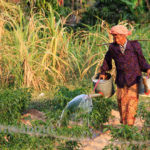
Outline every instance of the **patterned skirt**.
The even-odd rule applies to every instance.
[[[121,120],[120,121],[121,123],[129,125],[134,125],[135,119],[138,103],[138,84],[134,84],[133,86],[129,87],[125,86],[124,88],[117,88],[117,98],[118,104],[120,115]]]

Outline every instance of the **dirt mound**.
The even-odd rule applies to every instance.
[[[31,121],[32,120],[40,120],[44,122],[46,121],[45,117],[46,118],[44,113],[35,109],[31,109],[25,112],[24,113],[21,118],[22,118],[21,121],[23,124],[27,125],[32,126]],[[30,117],[30,119],[25,119],[29,117]]]

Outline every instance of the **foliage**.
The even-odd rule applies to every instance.
[[[146,107],[144,103],[145,102],[142,102],[138,105],[137,116],[141,117],[141,119],[147,118],[146,117],[147,113]]]
[[[121,20],[135,21],[137,23],[145,22],[146,23],[148,22],[148,18],[146,17],[148,14],[147,6],[145,1],[131,0],[133,1],[120,0],[122,1],[114,0],[96,0],[95,4],[90,7],[87,7],[87,9],[82,15],[82,20],[81,22],[86,24],[93,25],[95,24],[97,20],[96,16],[106,21],[111,24],[116,24]]]
[[[67,87],[63,86],[58,86],[56,89],[57,92],[56,92],[54,100],[52,100],[52,105],[55,106],[55,109],[59,109],[63,110],[67,103],[72,100],[72,99],[78,95],[85,93],[88,93],[88,89],[82,88],[78,88],[74,90],[69,90]]]
[[[113,105],[113,101],[111,99],[101,98],[97,98],[93,99],[93,110],[91,114],[90,115],[90,122],[91,126],[93,126],[95,128],[100,128],[103,123],[107,122],[111,114],[111,112]]]
[[[28,135],[17,133],[6,133],[1,132],[0,137],[0,143],[2,148],[6,150],[9,146],[12,149],[19,149],[20,147],[23,149],[29,148],[32,149],[43,148],[54,149],[54,148],[62,150],[64,149],[67,150],[73,149],[71,150],[80,149],[80,143],[79,139],[83,137],[91,136],[91,132],[87,124],[82,124],[82,126],[78,125],[73,125],[69,126],[59,127],[58,124],[60,117],[62,111],[66,105],[71,99],[80,94],[87,93],[89,89],[83,88],[79,88],[72,90],[69,89],[64,86],[60,86],[56,91],[55,96],[53,100],[48,100],[47,103],[43,100],[43,105],[41,102],[39,105],[40,110],[45,112],[47,117],[46,122],[41,123],[41,122],[32,123],[32,127],[45,127],[45,128],[49,127],[49,132],[46,134],[51,134],[48,136],[41,136],[37,137],[34,135]],[[131,140],[131,144],[126,145],[125,143],[121,144],[121,149],[128,149],[126,148],[133,149],[147,148],[147,144],[140,145],[136,144],[132,144],[132,140],[141,141],[145,141],[150,138],[148,126],[146,129],[146,125],[150,122],[147,122],[149,119],[149,113],[145,114],[145,110],[142,110],[144,105],[140,104],[139,110],[140,116],[144,111],[144,117],[147,121],[144,128],[140,131],[133,127],[133,128],[126,126],[122,125],[121,128],[109,127],[106,129],[111,129],[111,133],[113,137],[118,139],[122,139],[122,142],[127,142],[124,140],[128,140],[128,144]],[[101,124],[107,120],[113,103],[110,99],[106,99],[102,98],[100,99],[96,98],[92,100],[94,105],[93,111],[90,115],[89,121],[93,128],[99,128]],[[113,145],[109,145],[104,149],[111,148],[115,148],[119,150],[120,146]],[[71,140],[72,137],[75,140]]]
[[[29,149],[27,148],[34,149],[39,149],[42,145],[43,149],[46,148],[52,149],[54,146],[53,144],[54,140],[50,137],[40,137],[40,138],[35,136],[35,137],[28,135],[12,133],[10,134],[11,133],[6,134],[8,133],[1,133],[0,136],[0,140],[1,148],[6,149],[12,148],[10,149],[15,150],[19,150],[20,148],[23,149]],[[6,141],[4,137],[7,137],[8,141]]]
[[[57,147],[58,150],[79,150],[80,148],[80,146],[81,144],[75,141],[68,141],[64,143]]]
[[[97,16],[102,19],[112,24],[113,23],[118,23],[119,20],[127,20],[139,22],[143,22],[147,23],[148,22],[148,18],[145,16],[148,16],[148,11],[149,9],[146,1],[142,1],[134,0],[130,1],[124,0],[119,1],[115,0],[93,0],[87,1],[83,0],[83,1],[79,3],[78,1],[73,2],[68,0],[64,1],[64,6],[60,7],[57,2],[57,0],[40,0],[42,1],[36,0],[33,2],[34,1],[27,0],[28,3],[30,3],[31,9],[35,7],[39,8],[36,10],[42,10],[46,12],[47,15],[49,12],[49,4],[51,4],[54,10],[55,10],[62,16],[67,16],[71,10],[76,10],[80,12],[82,12],[78,15],[83,17],[80,18],[82,18],[81,23],[90,24],[88,25],[93,25],[95,24],[97,19],[96,18],[95,16]]]
[[[148,18],[144,17],[147,15],[148,9],[147,11],[146,1],[130,0],[131,1],[127,0],[121,0],[125,5],[126,3],[126,7],[127,6],[131,13],[130,15],[134,16],[134,20],[137,22],[142,22],[140,23],[144,22],[147,23],[148,20],[145,20]],[[129,16],[127,14],[126,13],[125,17]]]
[[[33,11],[37,13],[37,12],[44,11],[44,13],[45,13],[47,17],[49,17],[50,11],[50,7],[54,8],[52,9],[58,12],[57,13],[61,14],[60,15],[65,17],[66,16],[70,13],[71,13],[71,9],[68,7],[62,7],[58,5],[58,0],[33,0],[35,1],[30,0],[26,0],[24,3],[23,1],[24,5],[29,5],[30,9],[29,7],[28,11],[32,11],[29,13],[33,13],[31,12]],[[22,7],[24,7],[23,5]],[[28,13],[27,11],[26,13]]]
[[[1,88],[0,93],[0,121],[1,123],[5,123],[9,124],[14,123],[18,120],[21,115],[21,114],[28,106],[31,99],[31,91],[28,90],[30,89],[15,89],[17,90],[10,89],[6,89],[2,90]]]
[[[61,86],[57,87],[56,93],[54,98],[50,103],[50,108],[52,112],[56,112],[54,113],[48,113],[50,118],[55,118],[55,120],[51,121],[56,124],[60,122],[58,121],[62,118],[60,118],[62,113],[66,106],[68,102],[72,100],[72,99],[78,95],[85,93],[87,93],[88,90],[84,88],[78,88],[74,90],[70,90],[64,86]],[[64,121],[68,122],[69,120],[69,118],[65,118],[66,120]]]
[[[76,121],[82,119],[83,121],[85,117],[86,120],[89,120],[89,124],[95,128],[99,128],[103,123],[107,122],[110,115],[113,104],[112,100],[111,99],[99,98],[94,98],[93,101],[93,108],[91,113],[86,115],[81,115],[76,118]],[[78,95],[83,94],[84,94],[88,93],[86,89],[84,88],[74,89],[76,90],[71,91],[65,87],[61,87],[57,92],[55,96],[55,99],[53,100],[52,101],[51,109],[56,112],[60,112],[58,114],[59,118],[61,114],[61,113],[69,101]],[[65,121],[69,122],[69,117],[67,117]]]
[[[11,147],[11,150],[19,150],[20,148],[23,149],[47,149],[51,150],[55,149],[62,150],[75,150],[79,149],[80,144],[79,142],[60,139],[56,139],[52,137],[48,136],[47,137],[43,136],[33,136],[24,134],[16,133],[10,133],[2,132],[0,135],[0,139],[1,149],[10,149]]]
[[[32,136],[19,133],[14,133],[16,134],[10,133],[2,133],[0,134],[0,138],[1,144],[3,149],[10,147],[12,148],[10,149],[19,149],[20,146],[23,149],[29,148],[34,149],[40,148],[45,149],[45,148],[52,149],[57,148],[55,149],[64,150],[62,149],[68,150],[73,149],[71,150],[79,149],[80,143],[80,141],[76,140],[79,137],[84,137],[90,134],[89,128],[86,126],[80,126],[82,127],[75,125],[71,127],[73,128],[68,128],[68,126],[65,126],[60,128],[58,125],[61,113],[64,108],[66,104],[66,103],[79,94],[86,91],[84,88],[80,88],[73,90],[69,90],[68,88],[60,86],[56,91],[55,98],[52,100],[48,100],[46,104],[44,101],[44,105],[40,103],[40,109],[45,112],[47,117],[46,122],[37,121],[33,122],[32,123],[32,128],[37,127],[41,127],[48,128],[49,130],[50,131],[45,133],[50,135],[46,137],[45,136],[41,136],[37,137],[34,135]],[[71,140],[74,136],[75,140]],[[23,142],[23,144],[20,143]],[[50,143],[49,144],[49,145],[46,144]]]
[[[110,127],[112,136],[114,137],[112,138],[119,139],[117,138],[122,138],[128,140],[136,140],[137,141],[142,139],[142,137],[141,133],[139,133],[137,128],[133,127],[132,129],[130,126],[126,125],[123,125],[119,128]]]
[[[106,147],[102,150],[111,150],[109,149],[114,150],[136,150],[147,149],[148,147],[144,144],[139,145],[141,144],[131,144],[133,143],[128,144],[124,143],[120,145],[118,144],[119,145],[112,144],[105,146]]]
[[[14,87],[33,87],[38,90],[45,89],[50,89],[56,86],[59,82],[63,83],[71,82],[73,83],[77,81],[80,82],[87,78],[90,79],[91,77],[102,62],[104,55],[108,48],[107,45],[100,47],[96,44],[112,42],[112,38],[109,33],[110,25],[99,17],[104,19],[111,23],[118,23],[118,20],[123,19],[138,19],[140,10],[145,16],[145,8],[142,7],[146,4],[141,4],[140,9],[135,9],[135,3],[129,3],[129,1],[115,1],[116,5],[114,6],[111,1],[100,1],[97,5],[98,7],[94,6],[90,8],[85,6],[87,1],[83,1],[85,12],[81,14],[82,19],[82,23],[95,24],[92,26],[83,24],[74,32],[70,27],[66,26],[68,16],[71,10],[68,6],[66,8],[57,6],[56,1],[48,0],[26,1],[30,7],[26,16],[24,11],[24,9],[18,5],[6,3],[1,0],[0,3],[0,51],[1,55],[0,60],[0,75],[1,85],[5,85],[9,84],[9,79],[12,79]],[[47,117],[47,121],[45,122],[36,121],[31,125],[36,126],[48,126],[53,125],[54,129],[54,135],[70,137],[77,136],[89,136],[91,133],[86,123],[82,126],[74,125],[69,129],[67,125],[60,128],[58,125],[62,111],[68,102],[76,96],[85,93],[89,93],[88,85],[91,81],[88,80],[84,87],[73,90],[68,89],[65,86],[56,88],[55,98],[39,103],[39,110],[44,111]],[[2,133],[0,135],[0,144],[2,149],[29,149],[52,149],[57,147],[57,149],[78,149],[80,143],[76,141],[64,140],[60,140],[50,137],[36,137],[22,134]],[[30,92],[27,90],[18,89],[14,90],[8,89],[6,91],[2,90],[0,92],[0,122],[4,122],[8,124],[15,124],[24,109],[28,106],[31,96]],[[101,124],[107,121],[113,104],[111,99],[98,98],[93,100],[94,108],[91,114],[80,116],[82,119],[89,120],[90,125],[94,128],[99,128]],[[150,124],[150,114],[140,105],[138,115],[146,119],[144,128],[139,133],[136,128],[132,129],[126,126],[120,129],[110,128],[113,136],[123,139],[138,140],[146,140],[150,137],[148,125]],[[142,26],[134,24],[136,30],[130,38],[133,39],[149,39],[150,35],[148,31],[150,29],[148,25]],[[144,54],[149,63],[150,46],[148,42],[141,42]],[[141,148],[140,146],[131,144],[129,148],[132,149]],[[125,20],[121,24],[130,25]],[[6,136],[9,142],[8,143],[5,137]],[[111,18],[113,14],[115,18]],[[98,17],[93,17],[93,15]]]

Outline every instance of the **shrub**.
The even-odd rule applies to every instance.
[[[69,101],[70,101],[75,97],[81,94],[87,93],[87,89],[83,88],[78,88],[74,90],[70,90],[64,86],[60,86],[59,88],[58,86],[58,89],[55,95],[55,97],[53,101],[52,100],[52,105],[55,106],[55,109],[59,109],[63,110]]]
[[[31,92],[27,89],[15,89],[17,90],[11,89],[6,89],[4,90],[0,90],[0,122],[5,123],[12,124],[10,123],[15,123],[15,121],[17,121],[21,115],[21,111],[22,113],[27,107],[31,99]]]
[[[97,98],[93,99],[93,110],[90,116],[90,121],[92,126],[96,128],[100,128],[102,124],[108,121],[110,114],[111,116],[111,111],[113,106],[113,102],[109,97],[108,99],[104,98]]]

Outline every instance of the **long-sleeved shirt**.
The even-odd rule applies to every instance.
[[[142,52],[140,44],[136,41],[127,41],[126,49],[125,49],[124,53],[121,52],[120,47],[118,44],[114,43],[111,44],[106,54],[104,59],[103,64],[101,67],[101,74],[105,74],[105,72],[112,69],[112,59],[114,60],[116,67],[117,73],[115,82],[119,88],[124,87],[125,85],[129,87],[136,83],[139,83],[139,80],[141,76],[141,71],[146,72],[148,68],[149,70],[150,68],[150,66],[146,61]]]

